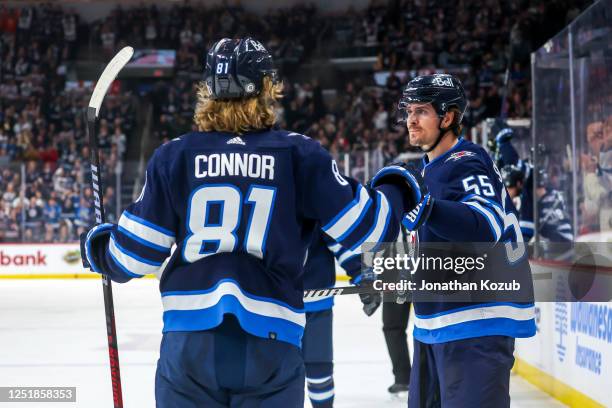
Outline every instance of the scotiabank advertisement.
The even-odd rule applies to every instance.
[[[0,244],[0,277],[5,276],[17,277],[21,275],[25,277],[36,277],[42,275],[58,276],[77,275],[84,277],[96,275],[82,268],[79,245],[75,243],[71,244]]]

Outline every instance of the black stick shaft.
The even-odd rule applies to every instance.
[[[509,92],[510,78],[513,60],[513,51],[511,47],[508,59],[504,76],[504,81],[502,93],[502,100],[499,118],[506,119],[508,115],[507,114],[508,105],[507,100]]]
[[[118,349],[114,309],[111,280],[106,275],[102,275],[103,289],[103,294],[105,309],[108,347],[114,408],[123,408]],[[100,224],[105,222],[102,187],[101,170],[98,145],[98,139],[96,129],[96,109],[89,107],[87,114],[89,141],[91,160],[91,168],[92,184],[96,224]]]

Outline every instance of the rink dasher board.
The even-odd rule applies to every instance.
[[[592,302],[536,302],[536,319],[537,333],[535,337],[524,339],[517,339],[515,351],[516,362],[514,371],[560,401],[570,406],[590,407],[605,406],[612,406],[612,395],[609,391],[610,383],[609,373],[612,372],[612,303]]]
[[[80,253],[80,247],[78,243],[1,243],[0,248],[0,279],[101,279],[98,274],[82,267]],[[341,268],[337,267],[338,272],[337,281],[347,281],[348,277]],[[143,278],[154,279],[156,275],[147,275]]]

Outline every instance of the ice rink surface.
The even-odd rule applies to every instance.
[[[0,386],[77,386],[77,403],[32,404],[28,403],[0,403],[0,406],[31,407],[113,407],[108,364],[102,290],[100,280],[4,280],[0,282]],[[352,408],[405,407],[407,402],[391,398],[385,389],[392,383],[391,369],[382,333],[380,312],[369,319],[362,313],[357,295],[338,297],[334,311],[335,379],[336,389],[335,408]],[[119,346],[121,374],[125,407],[154,407],[154,377],[162,326],[162,310],[156,280],[146,279],[113,286]],[[559,407],[563,406],[513,374],[511,388],[513,407]]]

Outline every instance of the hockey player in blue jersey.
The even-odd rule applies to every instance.
[[[422,199],[420,205],[406,217],[404,224],[409,230],[417,231],[421,242],[490,242],[503,244],[508,251],[501,267],[506,268],[508,274],[530,274],[516,212],[504,187],[499,172],[484,149],[460,137],[462,117],[467,107],[467,100],[462,86],[458,79],[449,75],[438,74],[418,77],[407,83],[398,108],[404,113],[411,145],[418,146],[425,152],[420,170],[411,170],[417,178],[422,175]],[[415,302],[414,355],[409,394],[408,407],[510,407],[509,387],[510,371],[514,362],[513,353],[515,337],[529,337],[535,335],[534,306],[532,302],[478,303],[438,302]],[[530,276],[521,276],[523,282],[531,282]]]
[[[304,309],[306,313],[306,323],[302,345],[302,352],[304,359],[308,394],[313,408],[332,408],[335,396],[333,373],[333,295],[320,298],[308,299],[304,304]],[[306,262],[304,268],[304,289],[313,289],[331,287],[335,286],[336,278],[336,273],[334,255],[328,247],[327,239],[317,228],[313,233],[312,243],[308,249]]]
[[[514,199],[518,198],[520,205],[519,211],[520,215],[519,222],[525,241],[529,241],[535,234],[535,226],[534,191],[533,187],[535,170],[533,164],[526,160],[521,160],[511,141],[513,137],[513,130],[503,123],[501,129],[496,133],[494,142],[498,164],[501,169],[501,173],[510,196]],[[538,216],[539,232],[541,237],[552,242],[572,242],[574,238],[573,230],[563,193],[548,186],[548,175],[544,168],[545,164],[541,163],[537,171],[535,195],[538,202]],[[543,147],[539,147],[540,156],[546,156],[546,152]]]
[[[359,264],[362,242],[395,241],[403,217],[421,200],[414,176],[400,169],[383,169],[375,182],[365,187],[343,178],[331,156],[316,142],[300,134],[273,128],[275,119],[274,107],[281,90],[271,57],[263,45],[252,38],[219,40],[207,53],[203,85],[199,89],[194,119],[197,129],[159,147],[148,162],[142,194],[122,214],[117,224],[103,224],[92,228],[82,240],[84,264],[120,283],[152,273],[158,273],[163,307],[163,335],[156,375],[156,402],[158,407],[232,407],[295,408],[304,406],[304,367],[300,349],[305,322],[303,299],[303,263],[315,224],[342,249],[346,265]],[[368,285],[369,275],[352,276],[353,284]],[[161,271],[162,263],[169,257],[166,267]]]

